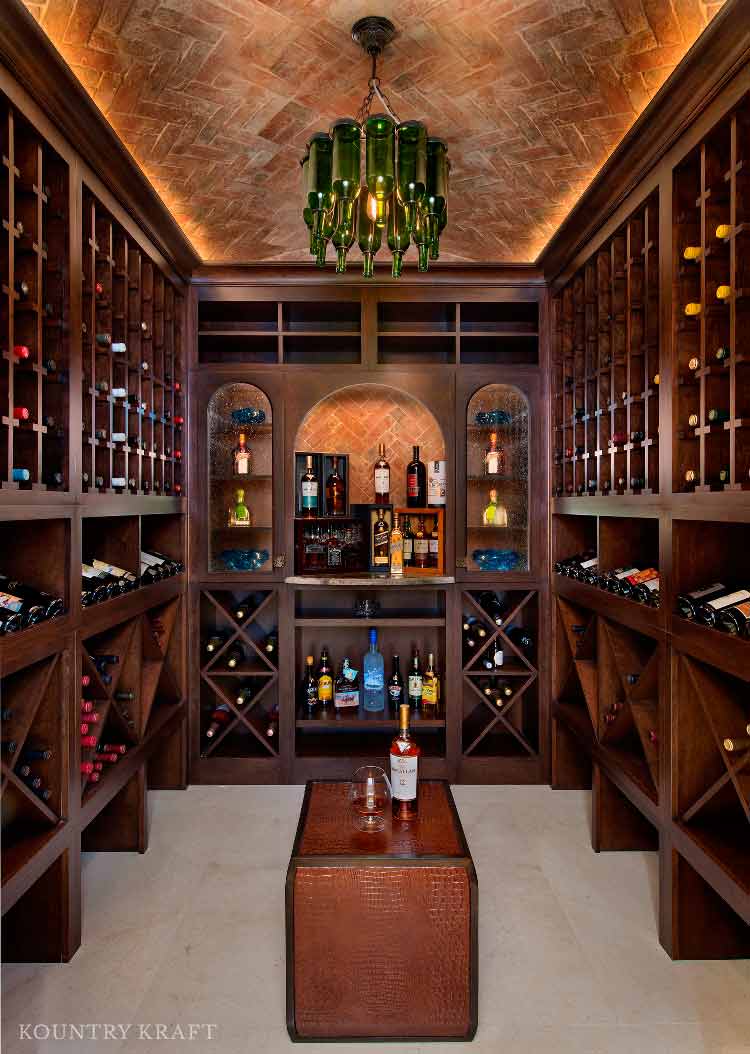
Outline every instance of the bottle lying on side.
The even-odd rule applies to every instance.
[[[33,588],[0,573],[0,609],[10,613],[20,615],[25,627],[53,618],[61,614],[64,609],[64,602],[61,598]]]
[[[721,612],[729,612],[729,609],[736,608],[750,600],[750,589],[739,588],[732,591],[728,590],[721,595],[702,604],[698,612],[698,621],[712,628],[726,628],[724,627],[734,620],[720,620]],[[744,613],[740,611],[738,621]]]

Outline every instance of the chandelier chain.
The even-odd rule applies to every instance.
[[[356,116],[357,121],[362,125],[371,112],[372,101],[376,95],[386,110],[397,124],[401,121],[394,111],[387,96],[380,86],[380,80],[377,75],[377,60],[379,53],[379,49],[371,48],[370,53],[372,60],[371,76],[369,82],[369,92],[364,98]]]

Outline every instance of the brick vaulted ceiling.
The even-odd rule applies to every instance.
[[[309,0],[23,0],[128,147],[204,260],[244,262],[309,260],[301,214],[298,161],[309,134],[357,111],[367,86],[368,63],[349,38],[352,21],[368,13],[384,14],[394,20],[400,33],[385,55],[380,71],[383,86],[401,119],[425,119],[430,132],[447,139],[453,166],[449,225],[443,237],[441,259],[484,263],[533,261],[600,167],[724,0]]]

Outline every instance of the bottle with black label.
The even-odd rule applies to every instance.
[[[405,702],[404,695],[404,684],[400,669],[400,662],[399,655],[394,654],[392,658],[392,673],[388,681],[387,689],[389,704],[398,710],[401,704]]]
[[[387,572],[390,562],[389,547],[390,529],[382,513],[380,513],[378,519],[373,528],[373,566]]]

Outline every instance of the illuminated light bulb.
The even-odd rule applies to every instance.
[[[367,216],[372,222],[376,222],[378,215],[378,206],[377,199],[372,194],[368,194],[367,201]]]

